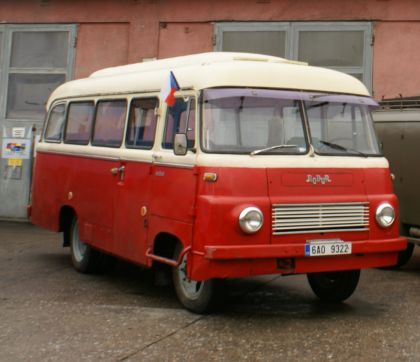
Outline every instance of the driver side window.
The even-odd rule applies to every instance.
[[[174,138],[176,133],[185,133],[187,136],[188,148],[190,149],[194,147],[195,139],[195,98],[191,97],[186,98],[182,97],[177,97],[174,106],[167,108],[166,119],[165,132],[162,147],[166,149],[173,149]]]

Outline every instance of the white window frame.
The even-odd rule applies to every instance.
[[[9,84],[9,74],[64,74],[64,81],[72,80],[75,53],[76,35],[77,28],[76,25],[68,24],[63,25],[59,24],[26,24],[22,25],[12,24],[0,24],[0,31],[2,34],[2,42],[0,51],[2,55],[2,63],[0,63],[0,121],[18,122],[25,121],[33,123],[42,123],[43,120],[28,118],[7,118],[7,104]],[[68,32],[67,63],[66,68],[23,68],[11,67],[12,39],[14,32]]]
[[[373,27],[372,22],[338,22],[240,22],[216,23],[214,29],[214,51],[223,51],[223,32],[228,31],[286,31],[285,58],[294,60],[298,60],[299,32],[304,31],[363,31],[364,35],[363,54],[363,66],[347,67],[328,66],[327,68],[333,69],[350,74],[362,74],[363,82],[370,91],[372,91],[372,45]]]

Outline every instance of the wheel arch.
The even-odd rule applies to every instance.
[[[173,259],[175,250],[178,245],[184,246],[181,240],[177,236],[167,232],[161,232],[155,236],[153,244],[153,254],[164,258]]]
[[[64,233],[63,234],[63,246],[70,246],[70,235],[71,225],[72,221],[77,214],[73,207],[66,205],[65,205],[61,207],[59,217],[59,231]]]

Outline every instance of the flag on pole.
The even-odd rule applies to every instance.
[[[169,76],[165,82],[165,83],[162,88],[160,93],[160,97],[161,101],[165,102],[170,107],[172,107],[175,103],[175,99],[174,94],[177,90],[181,89],[180,88],[176,79],[172,71],[169,71]]]

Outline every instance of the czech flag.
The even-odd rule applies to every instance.
[[[180,89],[179,85],[172,71],[170,71],[169,76],[161,90],[160,95],[160,99],[165,102],[166,102],[169,107],[171,107],[175,104],[175,100],[174,93],[178,90]]]

